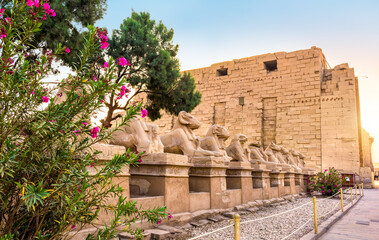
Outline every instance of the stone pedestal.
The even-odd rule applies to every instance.
[[[257,168],[253,169],[251,173],[252,175],[253,191],[254,195],[253,196],[254,200],[270,199],[270,172],[272,171],[265,169],[255,169]]]
[[[226,172],[227,177],[226,182],[227,180],[227,189],[241,189],[241,203],[245,203],[249,202],[253,200],[253,185],[251,172],[252,172],[251,164],[248,162],[230,162],[229,167]]]
[[[189,211],[189,185],[188,176],[189,168],[193,165],[188,162],[188,156],[166,153],[154,153],[145,155],[142,158],[142,162],[137,167],[131,166],[130,170],[131,176],[130,185],[130,189],[132,197],[155,196],[164,196],[164,202],[168,212],[173,213],[185,212]]]
[[[210,209],[218,209],[227,208],[230,201],[230,199],[227,193],[226,178],[226,170],[228,167],[228,163],[226,162],[224,157],[195,157],[191,159],[193,166],[191,168],[189,173],[190,177],[189,182],[189,187],[191,192],[210,192]]]
[[[290,191],[289,194],[294,195],[292,194],[296,194],[295,176],[295,173],[285,173],[284,176],[284,184],[287,188],[288,186]]]
[[[89,176],[92,176],[98,173],[109,161],[113,159],[113,156],[117,154],[121,155],[125,153],[125,148],[121,146],[118,146],[106,144],[102,144],[98,143],[93,145],[92,149],[97,151],[101,151],[101,153],[97,155],[98,160],[99,158],[98,164],[94,167],[87,167],[87,171],[89,172]],[[120,173],[115,176],[112,180],[112,185],[119,185],[123,190],[123,196],[130,200],[129,187],[129,182],[130,178],[129,169],[128,165],[122,168]],[[112,219],[113,215],[112,211],[107,212],[102,209],[99,213],[98,219],[94,222],[101,225],[106,224],[110,224],[110,220]],[[111,197],[107,200],[107,204],[111,204],[116,205],[118,200],[118,198]]]
[[[284,177],[285,172],[270,172],[270,187],[273,188],[277,188],[278,192],[278,197],[281,197],[285,195]]]
[[[304,187],[304,175],[302,174],[296,173],[295,176],[295,181],[296,193],[305,192],[303,191]]]

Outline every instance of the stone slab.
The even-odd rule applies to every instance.
[[[151,240],[162,240],[168,238],[170,236],[170,232],[158,229],[148,229],[143,232],[147,233],[150,233],[151,235]]]

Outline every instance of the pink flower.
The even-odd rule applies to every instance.
[[[157,222],[157,224],[161,224],[159,223],[163,222],[159,219]]]
[[[33,95],[35,94],[34,89],[31,91],[32,96]]]
[[[39,6],[39,0],[34,0],[34,5],[37,9]]]
[[[8,23],[12,24],[11,19],[10,17],[6,17],[5,19]]]
[[[110,45],[106,42],[102,42],[101,45],[101,49],[104,49],[108,47]]]
[[[59,131],[62,133],[65,131],[61,130]]]
[[[109,67],[109,63],[108,62],[104,62],[104,68],[108,68]]]
[[[87,122],[83,122],[82,124],[86,126],[87,126]]]
[[[129,65],[127,60],[123,57],[119,58],[119,65],[124,66],[128,64]]]
[[[174,217],[169,213],[168,212],[168,218],[170,219]]]
[[[45,96],[43,96],[42,99],[42,101],[47,103],[48,101],[49,103],[49,97]]]
[[[44,3],[43,6],[43,7],[45,10],[49,10],[50,9],[50,5],[48,3]]]
[[[3,27],[0,31],[0,39],[3,39],[7,37],[7,33],[5,29]]]
[[[71,229],[75,229],[76,226],[74,225],[72,225]]]
[[[91,130],[90,134],[91,132],[91,137],[94,138],[98,137],[97,136],[97,134],[100,130],[99,127],[95,127]]]
[[[145,109],[141,109],[141,117],[144,118],[148,115],[148,111]]]
[[[3,9],[2,7],[0,10],[0,17],[2,17],[2,16],[5,11],[4,7]]]
[[[94,167],[94,163],[95,162],[91,163],[90,167],[92,167],[90,168]]]
[[[70,49],[68,47],[64,50],[68,53],[70,53]]]
[[[93,77],[92,77],[94,81],[97,81],[97,79],[94,74]]]
[[[33,0],[27,0],[27,6],[32,7],[34,4]]]
[[[55,11],[51,9],[49,11],[49,15],[53,17],[57,16],[56,15]]]
[[[54,120],[49,121],[52,122],[52,123],[56,121]]]

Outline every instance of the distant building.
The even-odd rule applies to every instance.
[[[202,103],[191,112],[203,124],[196,134],[204,136],[211,124],[222,124],[233,134],[242,133],[248,136],[249,141],[261,141],[263,146],[267,146],[271,141],[289,148],[296,149],[307,156],[307,166],[314,167],[319,170],[334,167],[346,174],[355,174],[356,181],[360,179],[365,182],[371,182],[373,171],[371,155],[371,144],[373,140],[361,126],[361,120],[358,81],[353,69],[346,63],[330,68],[321,49],[316,47],[309,49],[290,52],[277,52],[213,64],[209,67],[201,68],[187,71],[194,76],[198,90],[202,93]],[[172,116],[166,115],[155,123],[161,127],[161,133],[169,131],[172,127],[173,120]]]

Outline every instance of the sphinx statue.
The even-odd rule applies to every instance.
[[[282,155],[284,158],[285,161],[286,159],[287,164],[291,165],[295,170],[295,171],[299,173],[303,171],[302,170],[298,165],[297,162],[293,157],[289,150],[283,146],[279,146],[281,147],[281,151]]]
[[[272,162],[276,163],[280,165],[284,171],[289,171],[293,172],[294,170],[294,168],[285,161],[283,156],[281,153],[281,147],[272,142],[266,149],[265,152],[268,156],[268,160],[271,162]]]
[[[232,158],[232,160],[243,162],[250,162],[250,150],[246,149],[244,149],[244,144],[247,140],[247,139],[246,135],[241,134],[237,134],[235,135],[234,135],[229,146],[226,149],[227,155]]]
[[[127,149],[130,148],[137,151],[147,153],[163,153],[163,145],[158,135],[159,133],[159,127],[153,124],[148,124],[141,120],[140,117],[135,117],[129,120],[128,125],[123,125],[116,131],[112,133],[111,138],[109,142],[112,145],[118,145],[123,146]]]
[[[282,169],[280,163],[275,161],[277,161],[276,157],[273,159],[269,157],[264,150],[261,144],[262,143],[258,141],[254,141],[249,144],[250,155],[251,163],[254,164],[260,164],[264,165],[268,169],[272,170],[276,170],[278,171]]]
[[[301,153],[297,151],[293,150],[290,150],[290,154],[292,155],[296,162],[298,167],[304,172],[310,172],[308,171],[312,172],[315,170],[312,168],[305,167],[305,162],[304,160],[305,156]]]
[[[255,142],[251,142],[248,147],[250,150],[250,158],[252,163],[258,162],[259,163],[269,162],[268,161],[268,157],[266,153],[265,153],[261,144],[259,141],[253,141]]]
[[[228,130],[224,127],[216,124],[211,126],[206,135],[206,136],[200,139],[200,146],[202,149],[211,151],[216,152],[220,152],[222,155],[227,157],[226,149],[226,145],[225,141],[229,138],[230,134]]]
[[[214,156],[218,157],[223,156],[222,152],[205,150],[201,148],[199,138],[192,131],[200,127],[200,122],[193,116],[191,114],[184,111],[181,111],[179,114],[177,119],[171,132],[167,134],[160,136],[160,138],[164,146],[164,152],[172,153],[181,154],[192,157]]]

